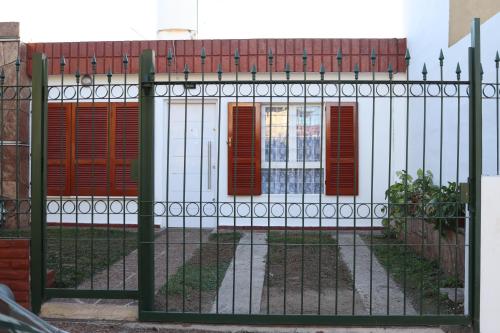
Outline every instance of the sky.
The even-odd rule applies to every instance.
[[[327,38],[366,38],[404,37],[403,0],[235,0],[199,0],[198,39],[251,38]],[[115,40],[131,40],[156,39],[157,21],[157,0],[86,0],[82,1],[60,0],[21,0],[11,1],[3,0],[0,21],[19,21],[21,25],[21,39],[26,42]]]

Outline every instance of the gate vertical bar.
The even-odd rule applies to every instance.
[[[41,53],[34,53],[33,58],[32,83],[32,155],[31,178],[32,187],[31,192],[32,203],[31,206],[31,259],[30,263],[31,267],[31,303],[32,311],[37,314],[40,312],[42,301],[44,296],[45,278],[45,257],[44,236],[46,221],[46,160],[46,142],[47,134],[46,130],[48,101],[47,100],[48,93],[47,88],[48,84],[47,73],[47,59],[45,55]]]
[[[153,307],[154,293],[154,219],[153,212],[154,190],[154,91],[155,56],[153,50],[144,50],[140,57],[139,77],[140,93],[139,101],[140,105],[139,126],[139,186],[138,205],[139,209],[138,224],[138,269],[139,305],[139,312],[144,311],[151,311]]]
[[[480,243],[481,213],[480,209],[481,205],[481,184],[482,162],[482,102],[480,48],[480,20],[476,18],[472,21],[471,32],[471,46],[469,49],[469,189],[470,193],[469,210],[470,216],[469,233],[469,313],[472,319],[474,332],[480,332],[479,322],[480,308],[479,298],[480,296]]]

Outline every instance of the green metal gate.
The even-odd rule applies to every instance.
[[[370,53],[371,73],[360,73],[358,64],[353,64],[352,73],[328,72],[311,73],[307,50],[300,56],[304,72],[292,74],[288,65],[278,70],[271,49],[267,57],[268,72],[258,74],[254,65],[250,73],[240,73],[238,49],[233,56],[234,73],[205,73],[206,50],[200,50],[200,74],[191,74],[187,64],[182,73],[171,73],[175,57],[170,50],[166,59],[155,59],[154,51],[144,50],[140,57],[138,84],[127,82],[128,58],[123,56],[123,76],[96,77],[96,58],[91,59],[93,71],[84,81],[83,73],[67,74],[62,57],[60,84],[48,85],[46,60],[43,54],[33,55],[32,200],[32,300],[35,313],[47,298],[138,299],[139,318],[145,321],[268,324],[371,325],[479,325],[480,178],[482,167],[482,95],[479,20],[472,22],[472,46],[469,50],[469,80],[462,80],[459,65],[452,80],[443,79],[443,54],[439,55],[439,79],[429,80],[425,64],[418,79],[410,78],[411,54],[406,55],[407,74],[395,73],[390,63],[383,78],[375,73],[376,53]],[[97,127],[103,124],[107,159],[103,173],[109,191],[111,175],[110,147],[112,139],[117,151],[122,147],[123,157],[116,155],[115,165],[131,165],[122,181],[138,172],[138,196],[105,193],[79,196],[79,192],[47,196],[48,145],[55,144],[48,132],[49,104],[56,113],[65,112],[76,119],[76,130],[66,130],[69,136],[78,136],[79,117],[90,116],[91,179],[97,178]],[[124,133],[118,143],[111,133],[120,115],[138,115],[138,164],[124,157],[131,148]],[[56,287],[45,287],[48,261],[55,272]],[[155,73],[156,61],[166,61],[167,73]],[[248,169],[239,169],[245,154],[251,157]],[[128,218],[136,219],[137,231],[129,231]],[[112,222],[115,215],[123,220],[116,230]],[[64,219],[75,216],[76,223],[68,227]],[[336,58],[339,69],[344,57],[340,49]],[[247,193],[237,187],[248,178]],[[126,284],[136,272],[137,284]],[[129,111],[138,100],[138,114]],[[352,179],[346,188],[339,179]],[[466,300],[456,301],[461,290]],[[69,162],[58,162],[62,171]],[[47,216],[58,221],[47,225]],[[350,124],[356,129],[346,137]],[[353,163],[342,170],[340,163]],[[77,157],[79,141],[73,146]],[[263,158],[256,167],[257,154]]]

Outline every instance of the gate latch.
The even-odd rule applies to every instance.
[[[469,183],[461,183],[459,184],[460,198],[460,203],[464,204],[468,204],[469,202]]]

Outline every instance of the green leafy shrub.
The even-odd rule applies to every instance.
[[[404,170],[398,171],[396,174],[399,180],[390,186],[385,193],[386,199],[388,199],[388,205],[384,212],[388,211],[388,218],[383,220],[384,232],[387,236],[395,237],[403,231],[405,220],[412,218],[424,219],[427,223],[433,223],[435,228],[445,235],[448,230],[456,231],[458,222],[458,227],[462,228],[465,214],[465,205],[460,202],[460,194],[458,186],[455,182],[450,182],[445,186],[434,185],[432,172],[428,170],[424,173],[420,168],[415,179]]]

